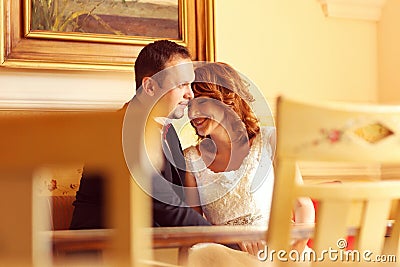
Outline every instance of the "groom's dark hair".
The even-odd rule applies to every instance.
[[[190,54],[187,48],[174,42],[167,40],[160,40],[149,44],[144,47],[140,52],[135,62],[135,68],[134,66],[135,73],[136,91],[141,87],[143,78],[146,77],[150,77],[164,69],[167,62],[174,57],[177,56],[184,58],[191,58]]]

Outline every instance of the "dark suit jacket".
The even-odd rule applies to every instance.
[[[185,175],[184,164],[184,159],[180,142],[176,133],[175,129],[171,126],[168,131],[163,146],[166,153],[165,157],[167,159],[164,169],[161,173],[162,177],[155,175],[152,177],[153,201],[153,226],[182,226],[209,225],[211,224],[198,213],[189,207],[185,207],[184,194],[182,187]],[[104,217],[104,178],[101,174],[93,173],[89,173],[84,169],[79,189],[76,195],[76,200],[73,205],[75,206],[71,223],[70,229],[87,229],[106,228]]]
[[[166,179],[163,181],[157,181],[153,178],[153,196],[158,199],[153,199],[153,222],[154,226],[181,226],[204,225],[210,225],[210,223],[202,216],[191,208],[186,206],[184,199],[184,192],[182,186],[184,184],[185,174],[185,163],[180,142],[175,130],[171,125],[166,135],[166,142],[163,143],[163,148],[167,162],[167,163],[161,175]],[[164,186],[166,181],[168,181],[170,186]],[[161,179],[159,177],[155,179]]]

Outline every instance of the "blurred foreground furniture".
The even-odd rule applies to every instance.
[[[0,116],[0,208],[2,215],[0,222],[0,266],[48,266],[52,264],[52,238],[41,233],[49,229],[48,203],[41,200],[35,188],[37,169],[61,165],[82,164],[102,172],[108,177],[107,186],[108,201],[106,206],[107,222],[114,230],[109,243],[109,250],[103,258],[106,265],[117,266],[142,266],[144,260],[151,260],[151,240],[143,236],[141,229],[150,225],[150,202],[148,197],[136,184],[131,177],[124,158],[122,144],[122,131],[124,112],[118,111],[102,112],[84,111],[80,112],[44,111],[13,111],[1,110]],[[133,135],[134,142],[139,139]]]
[[[185,234],[182,229],[161,229],[149,234],[142,230],[150,227],[150,200],[131,178],[123,155],[122,138],[123,112],[0,111],[0,207],[3,215],[0,221],[0,266],[52,266],[52,245],[57,235],[59,243],[68,239],[83,245],[83,239],[101,242],[93,244],[106,249],[103,264],[110,266],[142,266],[152,262],[151,239],[162,242],[154,247],[173,246],[177,247],[190,245],[189,236],[197,231],[193,228]],[[394,208],[394,224],[389,238],[384,238],[389,207],[393,199],[398,203],[400,188],[398,182],[330,185],[303,187],[290,185],[295,183],[292,176],[296,159],[333,160],[340,154],[340,160],[362,160],[372,162],[381,161],[399,163],[399,140],[398,135],[400,111],[392,114],[390,108],[371,109],[364,107],[349,117],[345,117],[350,108],[346,107],[340,112],[325,105],[326,113],[321,109],[317,110],[282,100],[278,105],[278,167],[271,219],[268,235],[270,249],[287,248],[291,234],[290,215],[294,198],[301,195],[309,195],[320,201],[315,238],[316,249],[336,248],[338,239],[346,235],[347,225],[358,228],[357,248],[378,251],[383,246],[383,254],[396,254],[398,250],[399,234],[399,208]],[[61,164],[68,164],[84,163],[107,174],[109,199],[106,209],[112,231],[82,232],[66,231],[47,232],[50,219],[45,210],[48,203],[39,201],[35,191],[35,172],[39,168]],[[197,229],[198,242],[219,241],[234,242],[232,228],[224,230],[220,233],[214,231],[214,227],[203,230]],[[378,142],[376,138],[356,139],[365,134],[358,129],[363,125],[369,125],[372,120],[373,130],[377,127],[385,138]],[[265,230],[235,230],[239,233],[237,240],[250,240],[265,235]],[[347,127],[333,132],[325,142],[315,142],[314,134],[318,135],[322,128],[330,128]],[[356,204],[362,208],[358,210],[360,221],[347,222],[347,215],[354,212],[351,197],[360,197]],[[317,126],[311,128],[313,118],[318,119]],[[140,137],[131,138],[140,142]],[[108,244],[100,244],[105,239]],[[373,217],[372,226],[369,217]]]
[[[400,206],[400,181],[359,182],[301,185],[295,183],[295,164],[304,161],[322,162],[369,163],[374,164],[379,163],[398,164],[400,160],[400,106],[378,106],[316,102],[312,103],[291,100],[280,96],[277,105],[277,132],[276,175],[270,222],[267,237],[268,247],[276,251],[283,250],[288,251],[291,238],[291,211],[296,198],[306,196],[318,201],[318,207],[313,246],[318,259],[324,250],[337,250],[338,260],[330,259],[327,253],[324,259],[311,261],[314,266],[339,266],[351,263],[358,266],[377,265],[381,254],[386,256],[384,266],[399,266],[389,261],[399,260]],[[356,228],[354,249],[361,253],[359,262],[351,255],[340,258],[340,254],[346,250],[346,238],[349,228]],[[390,235],[385,237],[388,219],[394,220]],[[362,257],[364,251],[370,251],[369,260]],[[277,264],[284,265],[284,261]]]

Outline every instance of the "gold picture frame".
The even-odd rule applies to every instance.
[[[61,34],[57,32],[45,31],[30,31],[30,6],[31,0],[0,0],[0,66],[12,68],[88,70],[105,70],[132,71],[136,57],[142,48],[147,44],[159,38],[149,37],[141,37],[129,38],[95,34],[73,33]],[[180,39],[171,39],[189,48],[193,60],[206,61],[214,61],[215,56],[214,45],[214,0],[178,0],[179,10],[179,25],[181,33]]]

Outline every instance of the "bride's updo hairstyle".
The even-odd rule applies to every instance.
[[[194,93],[194,97],[207,97],[221,101],[232,109],[239,117],[244,124],[248,135],[248,140],[250,140],[260,132],[259,121],[252,110],[249,104],[255,100],[251,93],[249,91],[249,87],[245,81],[240,77],[239,73],[226,63],[217,62],[213,63],[207,63],[196,68],[195,73],[196,78],[194,83],[192,83],[192,88]]]

